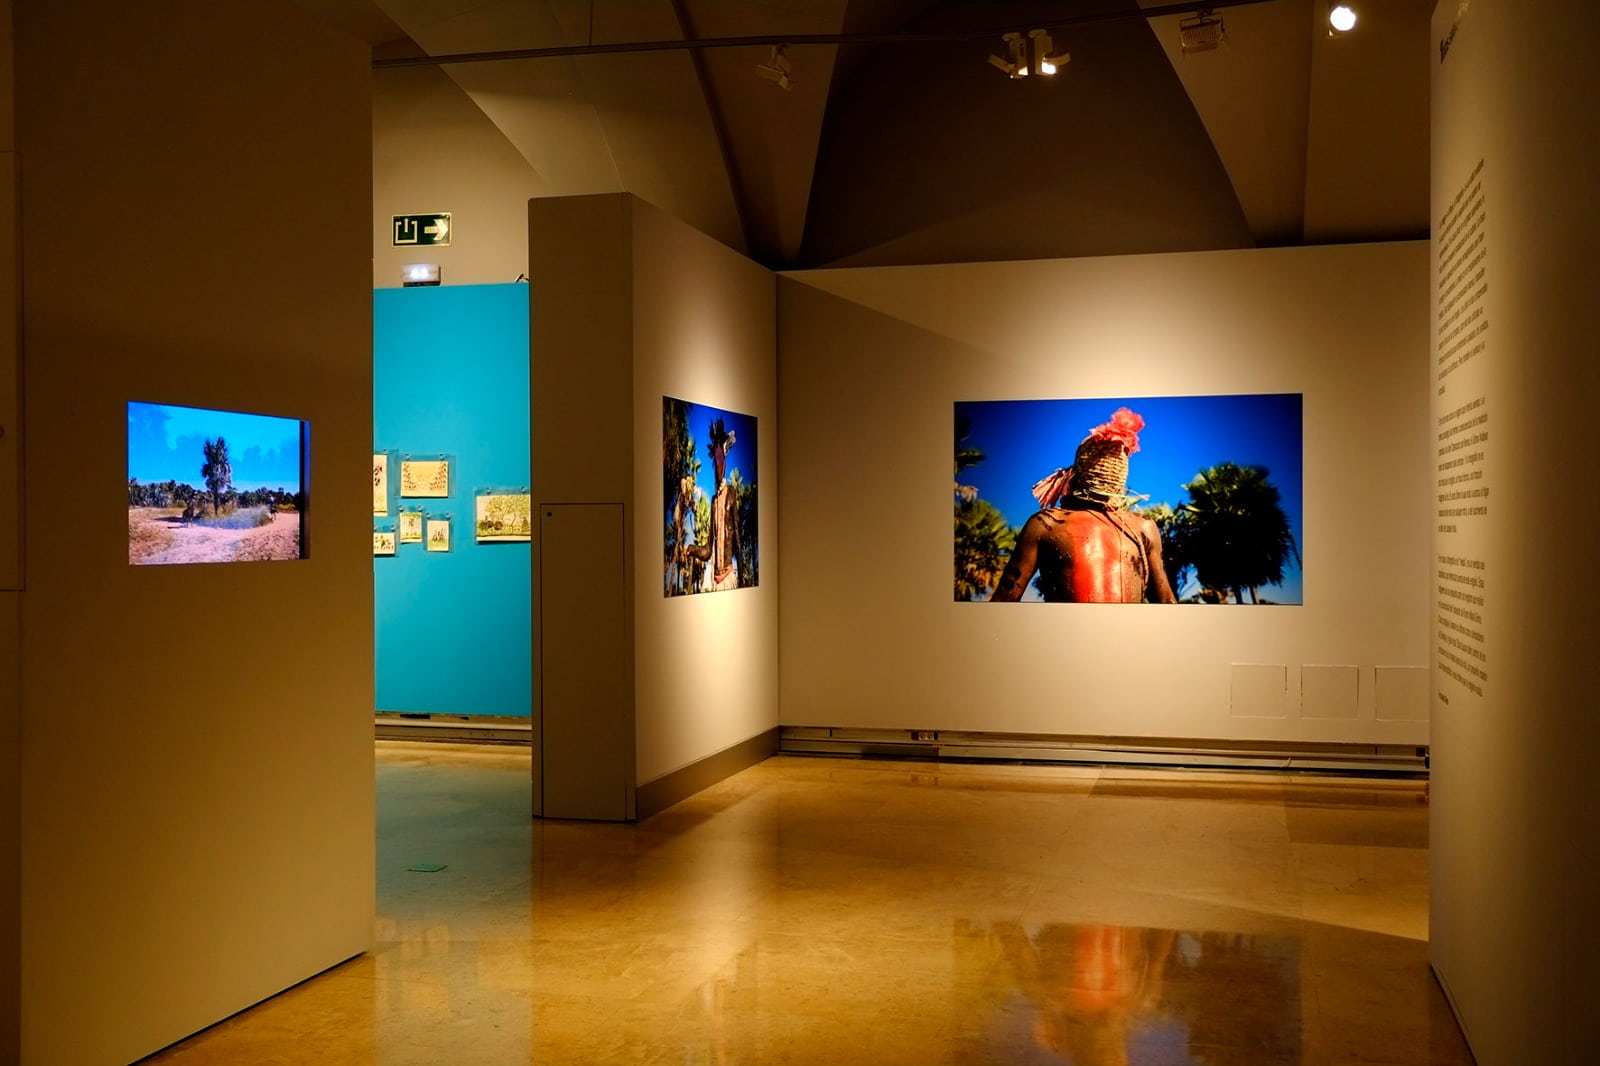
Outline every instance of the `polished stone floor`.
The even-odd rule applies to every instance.
[[[1272,774],[774,758],[636,826],[530,821],[527,750],[379,742],[378,922],[374,950],[147,1060],[159,1064],[712,1064],[1071,1064],[1075,1066],[1213,1066],[1470,1064],[1471,1059],[1427,966],[1427,792],[1424,783]]]

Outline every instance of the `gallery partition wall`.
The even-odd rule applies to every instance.
[[[608,818],[644,816],[772,752],[778,717],[777,379],[774,275],[631,195],[532,200],[529,208],[532,305],[533,499],[541,539],[535,544],[536,642],[535,808],[545,815]],[[570,576],[614,574],[622,584],[593,580],[594,596],[578,595]],[[576,757],[591,769],[575,780],[568,764]],[[594,635],[578,650],[567,638],[576,631]],[[736,545],[732,526],[742,512],[748,522]]]
[[[14,15],[22,292],[25,525],[21,591],[0,604],[6,638],[20,607],[20,715],[7,721],[9,810],[21,809],[19,840],[4,866],[20,879],[20,905],[0,925],[26,934],[5,940],[7,971],[20,962],[20,1038],[8,1031],[0,1061],[73,1066],[131,1062],[368,949],[373,933],[372,599],[365,466],[371,429],[369,243],[363,205],[370,194],[369,52],[290,5],[170,1],[138,7],[94,0],[17,4]],[[155,551],[198,540],[291,541],[303,516],[309,554],[262,560],[137,566],[127,532],[140,524]],[[245,423],[188,423],[177,408],[272,416],[277,427],[305,426],[307,482],[289,484],[290,464],[262,473],[268,438],[227,437]],[[132,470],[157,440],[183,456],[157,492]],[[269,220],[316,220],[313,234],[290,239]],[[161,406],[166,420],[142,421],[130,400]],[[132,429],[155,429],[130,448]]]
[[[1590,487],[1600,455],[1592,425],[1597,381],[1594,243],[1600,224],[1593,183],[1600,152],[1593,130],[1592,102],[1600,97],[1600,72],[1583,26],[1593,11],[1575,2],[1534,5],[1476,0],[1436,5],[1433,23],[1433,285],[1427,302],[1434,325],[1429,374],[1428,462],[1437,492],[1431,499],[1435,746],[1433,786],[1431,956],[1481,1066],[1591,1061],[1600,1042],[1600,980],[1592,964],[1600,945],[1594,887],[1600,852],[1592,758],[1600,733],[1594,708],[1593,619],[1580,564],[1595,542],[1597,499]]]

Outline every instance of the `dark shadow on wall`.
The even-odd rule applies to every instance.
[[[1055,44],[1073,57],[1055,78],[1010,79],[986,61],[998,43],[989,39],[913,46],[880,46],[843,64],[830,101],[812,189],[801,261],[807,267],[1001,260],[1254,247],[1244,212],[1205,128],[1147,21],[1133,18],[1083,26],[1058,34]],[[942,4],[903,27],[904,32],[940,32],[976,26],[1029,25],[1063,17],[1062,4],[963,3]]]
[[[1003,379],[1017,372],[1009,360],[799,281],[780,277],[780,352],[832,352],[835,357],[817,361],[786,354],[780,366],[779,471],[782,499],[804,504],[780,506],[779,542],[784,545],[784,582],[779,625],[785,636],[781,703],[787,723],[858,721],[876,707],[906,704],[906,670],[927,668],[897,642],[908,609],[933,611],[947,605],[952,564],[950,534],[926,536],[927,529],[950,530],[952,498],[943,486],[908,493],[908,478],[934,455],[949,456],[953,445],[951,399],[974,393],[975,383],[992,374]],[[970,613],[958,624],[983,627]],[[960,678],[951,680],[951,693],[966,687]]]

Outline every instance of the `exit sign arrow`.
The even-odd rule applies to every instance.
[[[451,212],[425,214],[393,215],[393,246],[442,246],[451,244]]]

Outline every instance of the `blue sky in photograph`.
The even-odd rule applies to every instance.
[[[243,491],[265,488],[299,492],[301,471],[301,422],[295,419],[130,401],[128,405],[128,477],[145,484],[172,481],[203,489],[204,441],[221,437],[227,442],[235,489]]]
[[[685,401],[689,434],[692,440],[695,454],[701,464],[696,484],[708,499],[715,493],[715,468],[707,448],[710,437],[710,422],[721,417],[725,427],[735,433],[735,442],[728,452],[726,476],[730,476],[734,470],[738,470],[742,480],[749,484],[756,484],[758,450],[757,421],[755,417]]]
[[[1270,482],[1277,487],[1297,545],[1303,550],[1302,400],[1301,394],[1252,395],[956,402],[955,416],[970,420],[968,441],[986,455],[985,461],[958,474],[959,482],[977,487],[979,497],[999,508],[1011,526],[1020,527],[1039,507],[1030,490],[1034,483],[1059,468],[1071,466],[1077,445],[1092,428],[1108,421],[1118,407],[1126,406],[1146,420],[1138,452],[1129,457],[1129,493],[1149,494],[1149,504],[1186,502],[1184,486],[1202,469],[1225,461],[1267,468]],[[1303,603],[1303,582],[1300,564],[1290,560],[1280,585],[1263,586],[1259,595],[1274,602]]]

